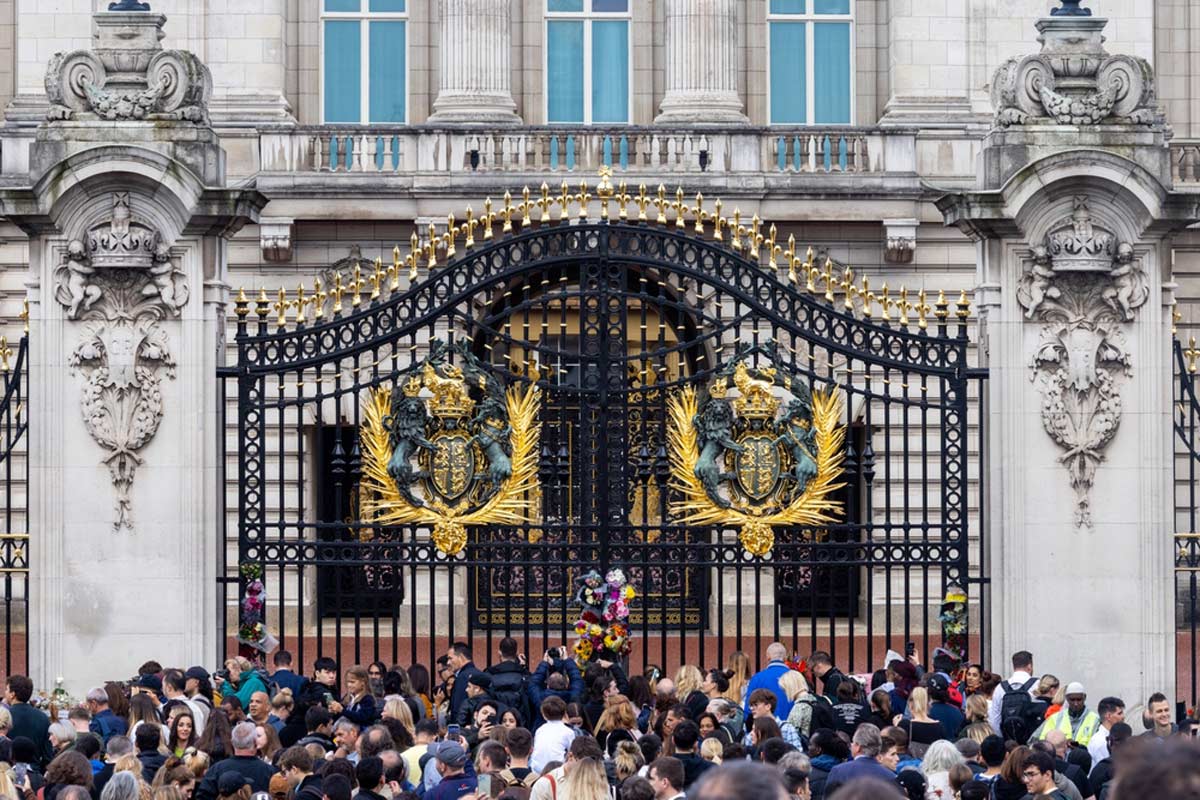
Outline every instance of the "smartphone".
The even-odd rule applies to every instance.
[[[23,784],[25,780],[28,768],[28,765],[22,763],[18,763],[13,767],[14,783],[19,786]]]
[[[461,727],[457,724],[450,724],[447,728],[447,739],[458,739],[461,735]]]
[[[914,655],[916,651],[916,647],[915,642],[906,642],[905,653],[906,657]]]
[[[477,795],[491,796],[492,780],[492,776],[489,774],[481,774],[477,776]]]

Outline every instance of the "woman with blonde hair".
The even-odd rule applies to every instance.
[[[150,724],[158,727],[160,732],[160,752],[168,754],[167,746],[171,733],[170,729],[162,723],[158,705],[150,694],[136,694],[130,699],[128,722],[128,736],[131,741],[135,741],[137,729],[143,724]]]
[[[270,724],[256,726],[256,753],[265,763],[273,764],[277,754],[283,749],[277,733]]]
[[[715,737],[710,737],[703,740],[700,747],[700,755],[704,760],[717,765],[721,765],[724,746],[720,740]]]
[[[618,783],[633,775],[637,774],[645,765],[645,758],[638,744],[629,740],[618,742],[615,748],[615,752],[612,757],[616,774],[618,778]]]
[[[899,714],[893,719],[893,724],[905,731],[909,736],[911,752],[915,755],[923,755],[925,747],[939,740],[949,738],[940,722],[930,717],[928,713],[929,705],[928,691],[923,687],[917,686],[910,692],[907,703],[910,719],[905,719]]]
[[[153,792],[152,796],[153,800],[188,800],[183,792],[176,785],[165,785],[157,787],[153,787]]]
[[[694,665],[685,664],[680,667],[675,674],[676,696],[688,709],[693,720],[706,709],[708,699],[702,688],[704,681],[704,674]]]
[[[363,666],[355,665],[346,670],[344,678],[346,693],[340,704],[334,703],[331,709],[334,713],[343,716],[363,728],[372,724],[377,720],[378,714],[374,696],[370,690],[368,672]]]
[[[184,800],[190,800],[196,783],[196,778],[183,759],[173,756],[168,758],[162,767],[157,772],[151,785],[155,789],[172,786],[179,790]]]
[[[741,707],[745,706],[746,690],[753,672],[749,657],[741,650],[732,652],[726,662],[726,672],[729,676],[729,689],[723,694],[724,698]]]
[[[415,736],[415,724],[412,715],[412,711],[407,701],[399,697],[394,697],[385,702],[383,708],[381,718],[385,720],[388,719],[396,719],[408,731],[410,735]]]
[[[618,744],[623,741],[637,742],[635,733],[637,722],[632,703],[624,695],[618,694],[606,697],[604,710],[601,714],[593,732],[599,744],[604,750],[608,758],[612,758]]]
[[[566,776],[562,786],[564,800],[612,800],[613,795],[602,760],[586,757],[577,761]]]
[[[194,751],[190,749],[183,754],[182,762],[191,772],[195,781],[198,782],[203,779],[211,764],[211,757],[205,752],[198,749]]]
[[[271,699],[272,712],[274,719],[269,720],[270,724],[274,727],[277,733],[281,732],[295,708],[295,701],[291,688],[283,687]]]
[[[807,681],[801,672],[789,669],[779,677],[779,685],[785,695],[793,704],[792,708],[786,721],[792,724],[801,735],[806,739],[810,737],[813,729],[813,702],[820,702],[811,694]]]

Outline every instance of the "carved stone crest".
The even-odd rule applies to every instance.
[[[1153,70],[1144,59],[1126,55],[1110,56],[1104,49],[1101,33],[1107,21],[1103,19],[1070,13],[1040,20],[1037,24],[1043,46],[1041,53],[1007,60],[995,73],[992,83],[992,100],[998,126],[1043,124],[1094,125],[1105,123],[1145,125],[1162,124],[1163,117],[1156,100]]]
[[[183,274],[173,265],[169,248],[158,232],[132,218],[128,193],[115,193],[111,218],[87,232],[83,239],[69,242],[62,264],[56,270],[56,299],[66,308],[68,319],[83,321],[83,334],[68,361],[72,374],[83,374],[81,408],[86,428],[94,440],[109,453],[105,458],[117,493],[115,529],[132,529],[130,494],[136,468],[142,461],[139,452],[156,434],[163,416],[162,379],[174,377],[175,362],[166,331],[158,324],[163,319],[178,315],[190,296]]]
[[[1043,321],[1039,343],[1030,361],[1031,379],[1041,392],[1043,428],[1065,452],[1059,459],[1066,467],[1076,498],[1076,525],[1091,527],[1090,492],[1097,467],[1118,428],[1122,414],[1121,385],[1131,372],[1131,359],[1122,330],[1150,296],[1145,274],[1135,260],[1133,247],[1093,223],[1086,196],[1074,198],[1072,216],[1047,234],[1044,244],[1034,247],[1032,263],[1017,287],[1017,297],[1027,318]]]

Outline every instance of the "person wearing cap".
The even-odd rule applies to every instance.
[[[930,717],[941,723],[944,731],[952,741],[965,724],[965,716],[950,696],[951,683],[948,677],[941,673],[934,673],[928,677],[928,692],[931,701],[927,712]]]
[[[238,772],[232,771],[223,772],[217,782],[217,792],[219,797],[232,797],[238,793],[243,787],[250,785],[250,782],[242,775]]]
[[[214,707],[210,674],[202,666],[188,667],[184,674],[185,682],[184,692],[188,699],[192,701],[198,710],[196,719],[198,730],[203,730]]]
[[[455,800],[469,794],[473,794],[477,787],[477,780],[469,763],[467,752],[458,741],[448,740],[430,746],[429,751],[435,760],[437,772],[441,781],[424,795],[426,800]]]
[[[1101,724],[1100,715],[1086,708],[1086,690],[1080,682],[1070,682],[1065,689],[1066,704],[1063,708],[1046,719],[1033,736],[1038,740],[1044,740],[1052,729],[1059,731],[1069,740],[1086,747]]]
[[[128,730],[126,720],[117,716],[109,707],[109,696],[103,687],[96,687],[89,690],[86,695],[85,704],[92,717],[88,727],[89,731],[101,737],[102,742],[106,745],[113,736],[124,736]]]
[[[489,701],[495,702],[489,693],[493,680],[491,675],[486,672],[476,672],[467,677],[466,698],[459,709],[458,715],[454,722],[464,727],[473,724],[476,711],[484,703]]]
[[[148,694],[160,707],[162,703],[162,682],[160,677],[156,674],[140,674],[131,687],[131,695],[144,694]]]
[[[257,757],[256,726],[249,722],[243,722],[233,728],[231,738],[234,753],[232,757],[221,760],[210,767],[203,779],[195,788],[193,800],[215,800],[219,789],[219,782],[224,774],[229,772],[238,774],[249,781],[253,792],[265,792],[269,789],[271,776],[277,771],[272,765]],[[320,800],[319,796],[311,800]]]
[[[175,701],[183,702],[192,714],[194,726],[194,735],[198,738],[203,732],[203,725],[207,718],[210,708],[186,695],[186,678],[184,673],[177,669],[169,669],[164,672],[162,680],[163,692],[166,698],[165,707]]]

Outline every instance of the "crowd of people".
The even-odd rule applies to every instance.
[[[469,645],[455,642],[433,668],[372,664],[343,670],[330,658],[318,658],[308,676],[297,673],[287,651],[274,652],[269,669],[239,656],[211,675],[204,667],[170,668],[148,661],[134,680],[93,688],[80,705],[50,715],[30,704],[35,687],[24,675],[9,676],[0,717],[0,800],[484,800],[783,800],[789,798],[900,800],[1168,800],[1200,798],[1200,753],[1194,721],[1173,719],[1172,705],[1162,693],[1147,698],[1140,732],[1135,735],[1120,697],[1103,697],[1091,708],[1085,686],[1035,672],[1031,653],[1015,653],[1007,679],[975,664],[956,669],[890,653],[887,667],[869,676],[846,675],[821,651],[798,663],[778,642],[766,648],[766,667],[754,672],[748,655],[737,651],[719,668],[683,665],[670,678],[657,667],[629,676],[619,663],[599,659],[578,665],[563,647],[547,651],[531,671],[513,638],[505,638],[492,665],[478,669]]]

